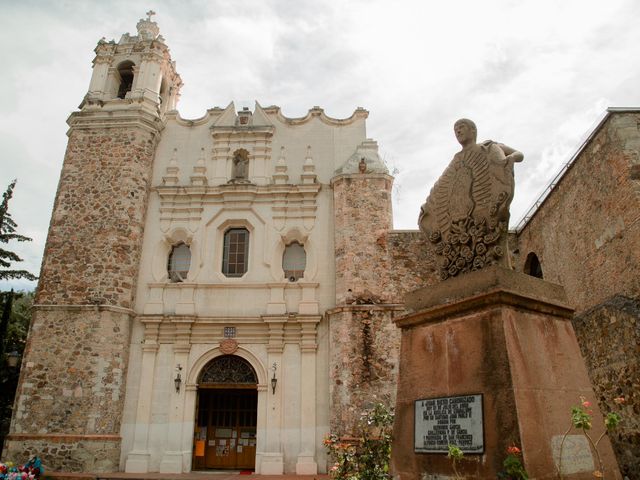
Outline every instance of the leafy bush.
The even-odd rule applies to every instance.
[[[394,415],[393,410],[381,403],[377,403],[372,408],[365,410],[362,414],[358,424],[358,437],[354,438],[339,437],[332,433],[325,439],[324,444],[334,463],[330,470],[331,478],[338,480],[387,480],[392,478],[389,470],[391,449],[392,429]]]

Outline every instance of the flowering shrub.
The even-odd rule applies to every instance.
[[[11,462],[4,463],[0,461],[0,480],[37,480],[43,472],[44,470],[38,457],[33,457],[24,465],[16,466]]]
[[[335,462],[329,471],[331,478],[338,480],[386,480],[391,479],[389,468],[391,449],[391,436],[394,412],[381,403],[377,403],[371,408],[362,413],[358,426],[359,437],[350,439],[340,438],[334,434],[329,435],[324,441],[326,449]]]
[[[562,452],[565,440],[569,434],[572,428],[580,429],[587,439],[592,450],[595,454],[598,465],[598,470],[594,471],[593,476],[599,478],[604,478],[604,470],[601,458],[598,449],[598,445],[607,432],[615,429],[622,420],[619,414],[615,412],[609,412],[604,418],[605,431],[594,441],[588,432],[592,427],[592,418],[593,412],[591,409],[591,402],[587,401],[585,397],[580,397],[581,402],[580,406],[574,406],[571,410],[571,424],[563,436],[560,447],[558,466],[558,475],[562,480]],[[624,397],[618,397],[613,400],[618,406],[626,402]]]
[[[507,448],[507,456],[503,462],[503,466],[504,470],[498,474],[499,479],[512,480],[528,480],[528,475],[520,459],[522,453],[520,448],[514,445]]]

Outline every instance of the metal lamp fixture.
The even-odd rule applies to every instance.
[[[274,361],[272,368],[273,372],[273,376],[271,380],[272,394],[275,394],[276,387],[277,385],[277,381],[278,381],[276,377],[277,364]]]
[[[20,358],[20,354],[16,351],[13,351],[7,354],[7,364],[9,368],[13,369],[17,367]]]
[[[182,382],[181,375],[180,371],[181,373],[182,368],[180,364],[178,364],[176,368],[177,372],[176,376],[174,380],[175,390],[176,388],[176,393],[179,393],[181,384]]]

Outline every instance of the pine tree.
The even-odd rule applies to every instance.
[[[15,253],[9,250],[2,248],[1,244],[6,244],[12,240],[21,242],[33,240],[30,238],[16,233],[17,225],[8,211],[8,203],[12,196],[16,181],[14,179],[3,194],[2,202],[0,205],[0,280],[24,278],[30,280],[35,280],[38,278],[26,270],[16,270],[10,269],[12,262],[19,262],[23,260]]]

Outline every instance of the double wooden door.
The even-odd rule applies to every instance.
[[[255,469],[257,409],[257,389],[253,388],[222,388],[200,389],[198,395],[198,410],[194,439],[194,469]]]

